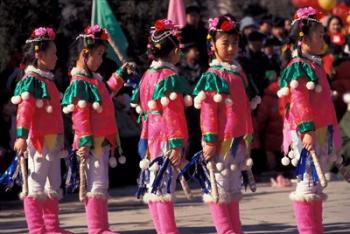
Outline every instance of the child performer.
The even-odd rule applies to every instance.
[[[239,202],[241,195],[241,170],[252,164],[251,158],[248,161],[247,154],[249,149],[245,149],[244,140],[248,141],[248,136],[252,134],[251,106],[246,92],[247,82],[246,76],[241,69],[237,65],[233,64],[234,59],[238,50],[239,34],[236,22],[229,17],[224,16],[209,19],[209,28],[208,41],[211,47],[210,51],[215,57],[210,64],[208,71],[204,73],[194,89],[195,98],[194,103],[195,107],[200,109],[200,122],[202,133],[202,137],[203,153],[205,160],[210,161],[207,165],[209,170],[215,171],[215,181],[211,180],[211,189],[204,191],[203,201],[209,204],[210,209],[216,229],[219,234],[234,233],[242,233],[239,214]],[[213,194],[214,188],[217,188],[217,195]]]
[[[178,168],[182,160],[183,149],[186,143],[188,136],[186,120],[184,110],[184,105],[192,105],[192,98],[188,95],[184,95],[192,93],[188,85],[186,79],[178,76],[175,64],[179,62],[180,56],[180,43],[179,32],[176,26],[169,20],[164,19],[156,21],[155,26],[151,28],[148,47],[149,53],[154,59],[150,66],[141,79],[139,90],[134,93],[132,100],[133,105],[136,109],[142,119],[142,129],[141,138],[139,144],[139,150],[140,156],[144,159],[139,163],[142,170],[139,181],[139,186],[138,197],[144,195],[143,199],[148,205],[156,230],[158,234],[173,234],[178,233],[175,222],[173,204],[176,180]]]
[[[322,67],[320,54],[322,53],[324,46],[324,29],[321,23],[317,19],[317,11],[311,7],[300,9],[296,12],[292,27],[291,36],[293,40],[296,44],[292,59],[281,74],[280,83],[280,88],[277,93],[284,103],[284,132],[283,149],[286,155],[282,160],[283,165],[288,165],[291,157],[293,166],[297,166],[296,172],[298,180],[296,191],[291,193],[290,197],[293,202],[294,210],[299,233],[304,234],[323,234],[322,215],[322,201],[326,198],[321,185],[322,173],[317,172],[318,169],[325,169],[328,159],[337,160],[335,149],[339,148],[340,142],[335,113],[331,97],[331,91],[328,83],[326,74]],[[315,151],[318,160],[314,160]]]
[[[61,196],[60,187],[61,183],[60,154],[63,149],[63,122],[60,105],[60,95],[54,81],[54,76],[51,72],[55,67],[57,59],[56,52],[56,46],[54,40],[56,36],[54,30],[50,28],[40,27],[33,31],[30,38],[26,42],[22,64],[25,68],[24,74],[16,86],[15,93],[11,100],[13,104],[18,104],[17,115],[17,137],[14,148],[20,157],[24,157],[24,153],[28,154],[28,167],[29,171],[28,178],[22,178],[28,182],[28,196],[23,195],[25,215],[29,231],[29,233],[71,233],[64,230],[59,227],[58,213],[58,200]]]
[[[113,233],[109,229],[107,203],[109,179],[108,176],[108,165],[110,152],[112,152],[111,159],[115,160],[113,153],[115,147],[117,143],[117,130],[114,107],[112,98],[124,84],[124,79],[126,72],[127,64],[125,64],[112,75],[109,80],[105,83],[100,75],[96,72],[102,63],[107,44],[108,36],[106,30],[94,25],[85,29],[83,33],[76,38],[76,45],[71,54],[72,63],[71,78],[70,85],[65,92],[62,103],[64,113],[68,113],[72,112],[73,127],[75,134],[73,149],[77,149],[77,153],[81,160],[86,162],[85,172],[86,176],[86,190],[85,207],[89,234],[106,233]]]

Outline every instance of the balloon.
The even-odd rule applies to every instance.
[[[350,12],[350,7],[349,7],[344,3],[339,3],[338,5],[333,8],[332,13],[334,15],[338,16],[342,19],[344,23],[347,22],[347,18]]]
[[[318,0],[318,3],[320,7],[324,10],[328,10],[326,11],[330,10],[336,6],[336,0]]]
[[[319,8],[319,5],[318,0],[292,0],[292,4],[296,7],[300,8],[303,7],[312,6],[314,8]]]

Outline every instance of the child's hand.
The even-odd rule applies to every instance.
[[[132,62],[125,62],[122,66],[123,70],[125,70],[126,71],[128,75],[133,74],[135,73],[136,67],[136,63]]]
[[[303,142],[304,148],[309,151],[313,150],[314,146],[313,148],[314,141],[313,143],[314,133],[312,132],[307,132],[309,133],[305,133],[302,140]]]
[[[214,155],[215,157],[216,151],[216,146],[213,144],[209,144],[205,142],[202,143],[203,147],[203,155],[205,160],[208,161],[213,158]]]
[[[169,159],[174,167],[178,167],[180,165],[181,159],[181,149],[174,149],[172,150],[171,151],[169,157]]]
[[[22,138],[17,138],[14,145],[14,149],[17,153],[19,156],[23,156],[25,151],[27,150],[27,146],[26,139]]]
[[[86,158],[88,156],[90,151],[90,147],[84,146],[85,147],[80,147],[77,152],[77,156],[78,155],[80,159]]]

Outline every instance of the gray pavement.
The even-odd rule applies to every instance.
[[[259,184],[257,193],[245,192],[241,204],[241,219],[245,233],[264,234],[275,233],[292,234],[297,233],[292,209],[291,202],[288,198],[289,192],[293,190],[294,186],[289,188],[272,188],[267,184]],[[126,234],[149,234],[154,233],[153,226],[146,205],[131,196],[135,192],[135,187],[131,186],[111,190],[111,198],[109,201],[109,220],[111,225],[111,229]],[[194,199],[190,201],[186,200],[182,191],[178,189],[177,196],[177,202],[175,208],[175,212],[177,223],[179,230],[182,234],[210,234],[215,232],[209,211],[207,206],[201,202],[201,198],[199,189],[193,190],[194,195]],[[346,233],[350,234],[350,184],[342,181],[329,183],[326,191],[329,196],[327,201],[324,206],[324,215],[325,233]],[[63,227],[75,233],[86,233],[87,230],[83,205],[78,200],[77,194],[72,194],[65,197],[60,206],[60,220]],[[0,203],[0,233],[27,233],[26,226],[20,201],[11,201],[13,202]]]

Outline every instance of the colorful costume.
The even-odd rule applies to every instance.
[[[321,168],[326,169],[327,161],[332,161],[337,160],[336,151],[340,146],[339,131],[337,126],[337,122],[331,96],[331,91],[327,79],[326,74],[321,65],[320,58],[308,55],[303,55],[303,57],[296,57],[291,61],[281,75],[280,84],[281,88],[277,93],[283,99],[285,111],[283,137],[283,150],[287,156],[282,159],[282,163],[286,165],[292,158],[292,164],[297,167],[296,171],[298,180],[296,191],[291,193],[290,197],[294,202],[295,213],[298,225],[298,229],[300,233],[323,233],[322,218],[322,202],[326,197],[316,175],[315,167],[308,151],[303,148],[302,139],[304,133],[315,131],[314,148],[321,164]]]
[[[177,233],[174,215],[173,203],[177,174],[178,174],[175,168],[171,166],[168,157],[168,151],[175,149],[183,149],[187,141],[188,136],[186,120],[184,110],[185,103],[190,105],[192,100],[190,96],[183,96],[186,94],[190,94],[190,90],[186,82],[185,78],[179,77],[176,72],[176,68],[172,64],[153,61],[150,67],[146,72],[141,80],[139,88],[133,95],[132,102],[142,121],[142,131],[139,146],[139,150],[140,156],[144,159],[139,163],[142,170],[139,180],[139,187],[138,196],[143,196],[144,201],[148,204],[150,212],[152,216],[157,233]]]
[[[108,231],[107,203],[109,178],[108,177],[108,164],[111,148],[115,147],[117,143],[117,130],[114,106],[110,92],[115,93],[123,86],[124,71],[120,69],[112,75],[105,85],[102,77],[97,73],[89,73],[83,69],[79,68],[73,68],[71,72],[72,77],[70,85],[65,92],[62,102],[63,110],[66,114],[72,112],[73,129],[75,133],[73,149],[78,149],[85,146],[91,148],[91,153],[87,159],[86,175],[87,181],[87,197],[85,205],[87,216],[89,233],[113,233]]]
[[[194,90],[195,97],[194,102],[195,107],[201,109],[200,119],[203,141],[215,145],[217,150],[217,155],[213,158],[216,168],[215,176],[218,188],[219,202],[215,203],[212,196],[210,194],[211,188],[204,189],[203,200],[209,203],[215,226],[218,233],[242,233],[241,228],[239,214],[239,207],[238,203],[241,196],[241,171],[252,164],[250,158],[248,161],[246,146],[243,141],[248,139],[252,132],[251,106],[246,93],[246,86],[247,80],[243,72],[237,66],[215,60],[213,60],[207,72],[202,75]]]

